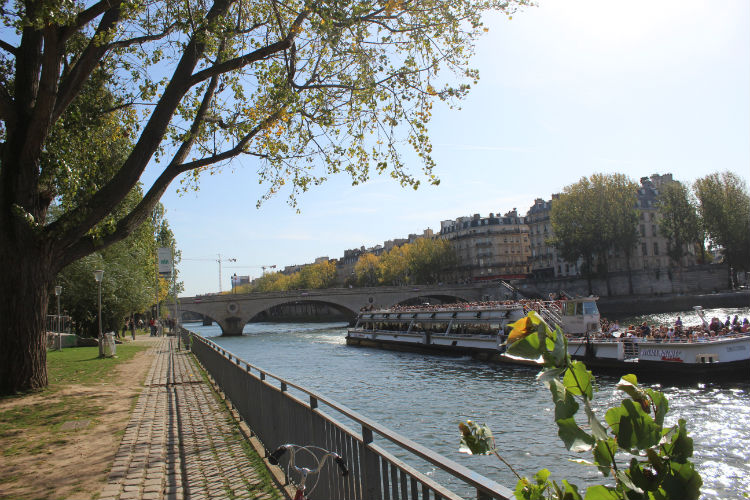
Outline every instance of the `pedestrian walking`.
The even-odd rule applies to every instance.
[[[135,340],[135,324],[134,319],[131,318],[130,322],[129,320],[129,326],[132,338],[132,340]]]

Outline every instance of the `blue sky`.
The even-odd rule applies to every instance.
[[[435,106],[431,131],[440,186],[404,190],[388,178],[375,178],[368,184],[352,187],[345,177],[335,178],[300,197],[301,215],[286,205],[283,195],[255,209],[260,193],[252,160],[239,160],[216,176],[204,175],[199,192],[178,196],[173,185],[162,200],[184,258],[180,270],[187,295],[219,291],[217,253],[238,262],[223,264],[222,287],[228,290],[231,273],[260,276],[260,266],[302,264],[321,256],[339,258],[346,249],[372,245],[429,228],[439,230],[440,221],[478,213],[504,213],[515,208],[523,215],[537,197],[545,198],[593,172],[624,172],[635,180],[656,173],[671,173],[684,183],[716,171],[732,170],[750,183],[750,1],[664,0],[647,2],[615,0],[540,0],[538,5],[517,13],[511,21],[500,15],[487,18],[488,33],[480,40],[473,65],[480,70],[481,79],[459,111]]]

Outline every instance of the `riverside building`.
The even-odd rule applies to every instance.
[[[531,252],[529,236],[529,228],[523,217],[518,215],[516,208],[502,216],[491,213],[485,218],[476,213],[471,217],[460,217],[455,220],[441,221],[441,229],[438,237],[450,241],[455,249],[457,258],[456,279],[460,281],[479,281],[497,279],[525,278],[530,271],[530,262]]]

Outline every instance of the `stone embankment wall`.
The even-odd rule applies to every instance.
[[[661,269],[633,271],[632,276],[633,291],[632,295],[639,296],[652,296],[680,294],[704,294],[727,290],[729,286],[728,269],[726,265],[704,265],[681,269]],[[578,278],[561,278],[546,280],[526,280],[516,283],[517,288],[527,294],[545,297],[550,293],[562,290],[572,295],[587,296],[589,292],[587,280]],[[630,296],[628,277],[627,272],[610,273],[610,286],[611,294],[607,294],[607,282],[602,279],[592,279],[592,293],[602,298]]]

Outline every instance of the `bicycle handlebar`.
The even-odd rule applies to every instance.
[[[341,472],[341,476],[347,476],[349,472],[344,460],[340,455],[334,452],[330,452],[318,447],[310,446],[306,447],[290,444],[286,444],[281,446],[271,453],[268,458],[269,462],[274,465],[278,465],[280,458],[285,454],[287,450],[291,450],[291,456],[289,465],[297,471],[306,475],[311,473],[316,475],[323,467],[328,457],[331,457],[337,464]],[[314,470],[295,466],[295,455],[297,450],[302,448],[312,448],[320,450],[325,453],[318,460],[318,465]]]

